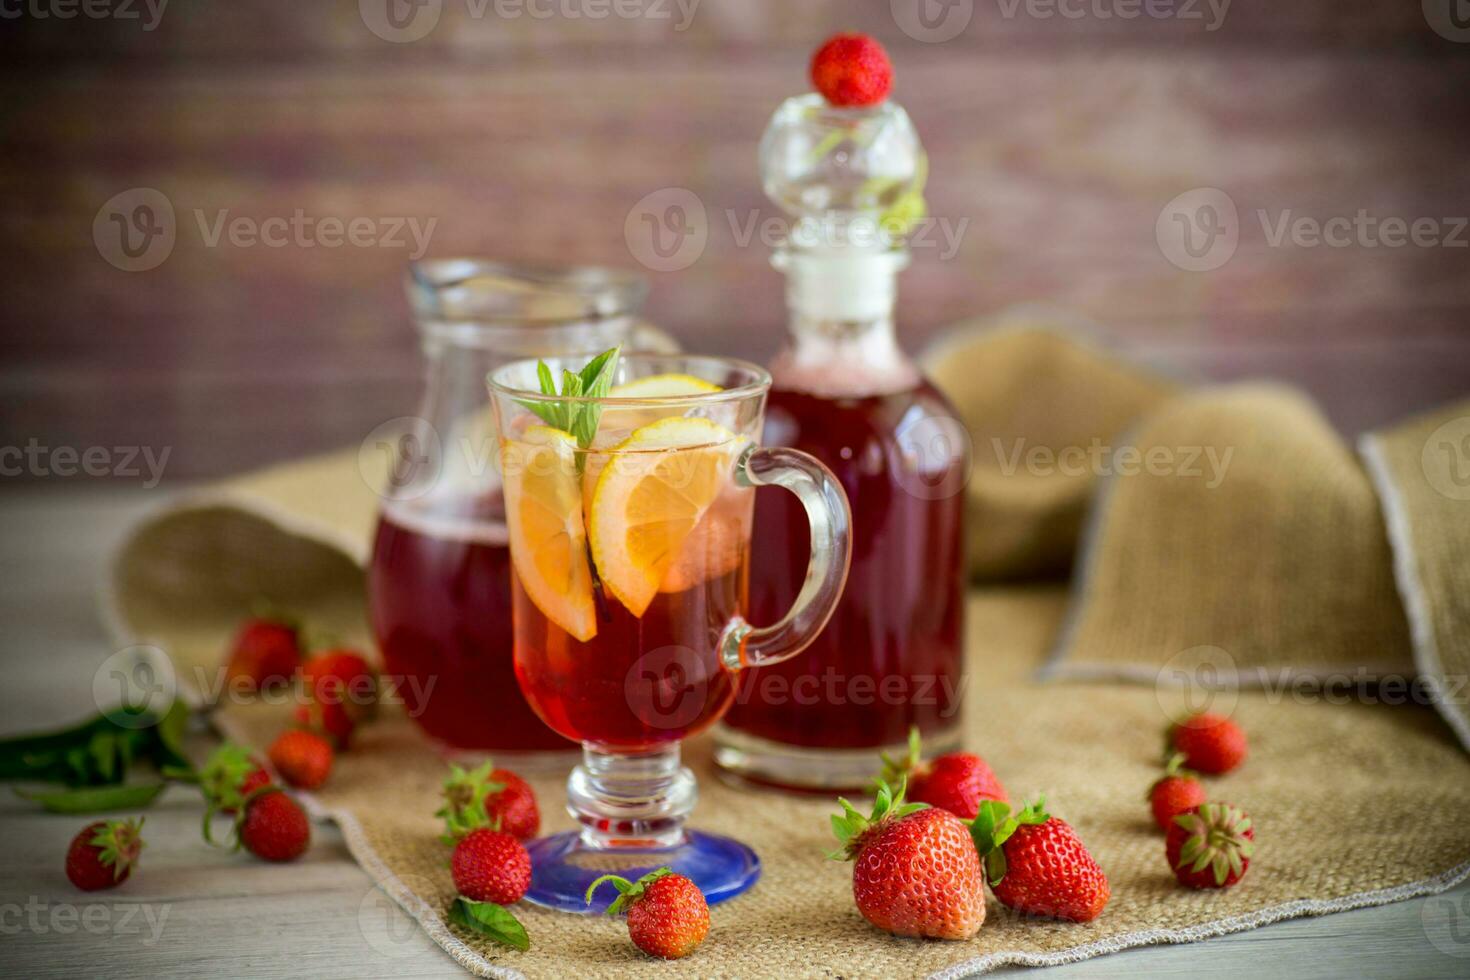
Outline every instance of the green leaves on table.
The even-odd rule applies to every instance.
[[[15,789],[15,793],[22,798],[36,802],[49,812],[69,814],[87,814],[112,811],[141,809],[151,804],[167,785],[164,781],[130,784],[115,786],[89,787],[43,792]]]
[[[70,790],[18,793],[55,812],[82,813],[139,807],[151,802],[161,792],[164,782],[160,779],[124,784],[139,763],[148,762],[161,776],[168,770],[190,770],[190,764],[183,752],[183,738],[189,715],[187,705],[177,700],[162,714],[118,708],[64,729],[0,740],[0,780],[64,784]]]
[[[451,922],[465,929],[524,952],[530,948],[529,937],[524,927],[507,908],[494,903],[473,901],[462,897],[457,897],[450,905],[448,917]]]

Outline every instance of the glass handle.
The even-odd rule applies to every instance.
[[[826,466],[806,453],[786,448],[750,447],[737,460],[735,478],[739,485],[748,487],[779,486],[795,493],[804,507],[810,526],[811,554],[803,586],[788,613],[772,626],[755,627],[738,615],[729,622],[720,636],[720,656],[727,669],[734,670],[783,662],[805,649],[828,622],[846,584],[850,559],[851,523],[849,504],[840,483]]]

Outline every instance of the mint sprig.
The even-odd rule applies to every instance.
[[[554,397],[556,401],[519,400],[521,404],[551,426],[571,434],[582,449],[590,448],[598,428],[602,407],[594,401],[579,400],[605,398],[611,389],[621,351],[619,345],[595,357],[576,373],[564,369],[561,385],[559,390],[550,367],[538,360],[537,373],[541,394]]]

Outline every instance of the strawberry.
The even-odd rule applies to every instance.
[[[198,772],[198,782],[210,811],[234,814],[246,796],[258,788],[270,784],[272,778],[254,757],[245,749],[237,745],[226,743],[217,748],[209,757]]]
[[[1168,729],[1166,754],[1177,752],[1184,755],[1186,765],[1200,773],[1221,774],[1231,771],[1241,763],[1247,754],[1247,743],[1244,731],[1233,721],[1222,714],[1198,713]]]
[[[336,648],[309,658],[303,669],[303,675],[309,700],[307,705],[297,708],[297,721],[303,727],[324,735],[339,749],[346,749],[357,726],[370,718],[375,709],[376,679],[365,659],[353,651]]]
[[[309,731],[291,730],[280,735],[271,746],[268,753],[272,764],[290,786],[303,789],[316,789],[325,782],[332,768],[334,753],[331,744],[321,737]]]
[[[135,821],[97,821],[90,824],[77,834],[69,846],[65,864],[67,877],[79,890],[90,891],[114,887],[128,878],[137,862],[144,843],[141,836],[142,819]]]
[[[612,882],[620,894],[605,910],[608,915],[626,914],[630,937],[635,946],[649,955],[668,960],[681,958],[693,952],[705,938],[711,924],[705,896],[692,880],[664,866],[645,875],[636,882],[611,874],[596,879],[588,888],[585,900],[590,904],[594,893],[604,882]]]
[[[236,823],[237,847],[242,846],[256,856],[269,861],[291,861],[304,853],[310,841],[310,827],[305,812],[293,798],[278,787],[266,786],[247,797]]]
[[[887,783],[879,780],[872,816],[865,817],[840,798],[844,813],[832,816],[832,827],[844,847],[830,857],[853,860],[853,896],[860,914],[874,926],[897,935],[966,940],[976,934],[986,918],[982,867],[964,822],[948,811],[919,803],[905,803],[902,783],[895,794]]]
[[[323,732],[340,749],[346,748],[357,725],[371,717],[375,708],[376,692],[376,677],[366,660],[354,651],[340,648],[325,651],[311,657],[304,666],[303,675],[310,701],[304,712],[298,708],[297,719],[304,727]]]
[[[458,894],[473,901],[509,905],[519,900],[529,888],[531,877],[531,862],[525,847],[510,834],[483,827],[466,834],[456,845],[451,858],[452,877]]]
[[[1008,796],[1002,784],[984,760],[973,753],[957,752],[943,755],[926,763],[921,761],[921,742],[918,727],[910,729],[908,754],[899,761],[883,754],[884,768],[881,779],[891,785],[907,777],[907,795],[909,799],[946,810],[965,820],[974,819],[982,800],[989,799],[1008,802]]]
[[[886,98],[892,85],[893,69],[887,53],[880,43],[865,34],[847,33],[834,35],[818,49],[811,64],[811,79],[816,89],[831,105],[839,107],[862,107],[876,105]]]
[[[300,665],[301,657],[300,634],[295,625],[281,619],[254,617],[244,621],[235,637],[227,657],[226,679],[249,693],[287,683]]]
[[[1107,878],[1068,823],[1045,813],[1043,800],[1038,800],[1013,816],[1007,803],[985,801],[971,826],[975,847],[983,858],[993,893],[1005,906],[1020,912],[1084,923],[1098,917],[1111,896]]]
[[[1254,848],[1254,832],[1251,817],[1243,809],[1222,803],[1205,803],[1173,818],[1166,837],[1166,857],[1180,883],[1193,888],[1226,888],[1240,880],[1248,869]]]
[[[1154,819],[1161,829],[1167,831],[1174,816],[1192,809],[1207,800],[1204,788],[1192,772],[1182,768],[1184,760],[1183,754],[1177,753],[1170,758],[1163,776],[1153,783],[1146,797],[1151,806]]]
[[[451,763],[451,772],[443,787],[445,806],[434,815],[444,818],[446,824],[445,843],[452,843],[472,830],[493,825],[520,840],[534,838],[539,829],[539,810],[534,791],[521,777],[509,770],[492,768],[492,762],[488,760],[471,772]]]

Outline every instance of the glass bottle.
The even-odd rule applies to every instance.
[[[513,360],[562,354],[594,354],[621,343],[628,349],[677,350],[672,340],[636,317],[646,293],[646,281],[632,273],[589,267],[535,268],[466,259],[420,261],[410,266],[405,285],[426,361],[426,383],[418,414],[404,419],[389,483],[384,490],[368,579],[370,620],[389,675],[394,675],[408,714],[447,754],[491,752],[508,765],[534,765],[541,753],[554,753],[561,762],[570,758],[567,741],[545,726],[527,706],[514,676],[512,650],[511,569],[500,478],[496,468],[497,439],[485,381],[487,374]]]
[[[901,225],[893,217],[921,191],[926,159],[908,115],[892,102],[865,108],[833,108],[815,94],[788,100],[776,111],[761,144],[761,167],[766,195],[796,220],[772,261],[786,275],[790,340],[770,366],[774,380],[765,429],[765,443],[808,451],[834,471],[846,491],[853,512],[853,563],[844,596],[826,629],[802,655],[745,679],[718,732],[717,761],[728,770],[756,782],[794,788],[859,789],[877,775],[879,752],[903,754],[909,728],[917,725],[929,752],[944,752],[958,742],[963,687],[964,487],[969,465],[969,441],[953,409],[903,352],[896,341],[893,315],[897,274],[909,261]],[[807,545],[801,512],[781,495],[761,494],[757,498],[751,577],[753,614],[764,616],[786,607],[801,587]]]

